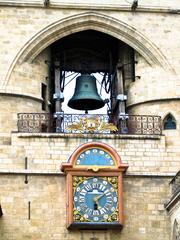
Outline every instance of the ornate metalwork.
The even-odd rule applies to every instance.
[[[162,124],[160,116],[138,115],[119,115],[121,116],[99,114],[95,115],[85,114],[57,114],[53,116],[47,113],[18,113],[18,132],[30,132],[39,133],[44,132],[75,133],[94,133],[113,134],[111,133],[120,134],[124,134],[147,135],[161,135],[162,131]]]
[[[18,116],[18,131],[21,132],[37,133],[42,132],[51,132],[52,130],[52,125],[51,127],[52,122],[51,119],[52,121],[51,115],[47,113],[19,113]]]
[[[113,124],[111,123],[103,122],[101,121],[99,116],[91,117],[92,116],[88,117],[86,116],[82,118],[79,122],[75,122],[67,127],[66,130],[69,131],[76,130],[74,131],[79,131],[83,133],[84,132],[94,133],[99,132],[110,131],[114,132],[118,131],[117,127]]]
[[[82,183],[84,181],[88,179],[88,177],[79,176],[81,177],[76,176],[74,177],[73,178],[73,190],[75,191],[78,185]]]
[[[128,133],[128,134],[147,135],[160,135],[162,132],[162,125],[160,116],[139,115],[138,115],[123,115],[125,116],[120,116],[120,119],[118,128],[121,132],[123,134]]]
[[[118,188],[118,182],[117,177],[104,177],[105,180],[110,183],[113,187],[113,188],[117,190]]]
[[[78,222],[89,222],[91,221],[87,219],[79,213],[80,212],[75,209],[73,209],[73,216],[75,221]]]
[[[73,179],[73,190],[75,191],[78,185],[85,181],[86,180],[92,177],[78,176],[74,176]],[[114,188],[115,189],[117,190],[118,188],[118,182],[117,177],[101,177],[99,178],[103,179],[111,184]]]

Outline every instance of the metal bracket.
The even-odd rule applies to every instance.
[[[127,100],[127,95],[122,94],[118,94],[116,98],[118,101],[123,101]]]
[[[63,117],[64,116],[64,112],[62,111],[60,112],[55,112],[53,116],[55,118]]]
[[[63,92],[59,91],[61,92],[54,93],[53,95],[53,99],[59,101],[63,102],[64,100],[64,96]]]
[[[119,119],[121,120],[125,120],[129,119],[129,118],[128,114],[121,112],[119,114]]]

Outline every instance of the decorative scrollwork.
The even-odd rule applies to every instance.
[[[128,114],[120,116],[99,114],[98,115],[76,114],[62,114],[59,116],[54,117],[48,113],[18,113],[18,132],[31,132],[35,133],[48,132],[73,133],[97,133],[110,134],[114,133],[123,134],[148,135],[161,135],[162,131],[162,124],[160,116],[136,115],[128,115]]]
[[[92,117],[83,117],[79,122],[75,122],[70,125],[66,128],[66,130],[71,131],[73,130],[83,132],[87,132],[91,133],[100,132],[109,131],[114,132],[118,131],[117,127],[114,124],[105,122],[101,122],[99,116],[94,117],[96,118]]]
[[[106,221],[107,222],[113,222],[118,220],[118,210],[115,210],[111,215],[111,217],[110,215]]]
[[[79,176],[75,176],[74,178],[73,176],[73,188],[74,192],[75,190],[79,184],[86,180],[88,177]]]
[[[108,182],[113,186],[113,188],[117,190],[118,188],[118,181],[117,177],[103,177],[103,179],[104,179]]]
[[[23,114],[18,114],[18,131],[21,132],[39,133],[40,132],[49,132],[51,129],[51,115],[47,113],[27,113]]]
[[[73,211],[74,220],[77,222],[89,222],[91,221],[87,219],[82,215],[75,209]]]

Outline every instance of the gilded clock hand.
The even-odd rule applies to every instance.
[[[103,194],[100,195],[93,198],[93,201],[98,204],[98,200],[105,195]]]
[[[98,210],[99,208],[99,204],[98,200],[105,195],[103,194],[100,195],[93,198],[94,203],[95,201],[94,206],[94,210]]]

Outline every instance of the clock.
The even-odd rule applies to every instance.
[[[123,210],[123,192],[122,187],[123,173],[128,168],[128,164],[122,164],[120,157],[115,150],[106,144],[98,142],[89,142],[78,147],[72,154],[67,162],[61,164],[61,170],[66,173],[67,197],[67,229],[71,230],[76,229],[113,229],[111,228],[122,229],[124,219]]]
[[[113,158],[110,153],[100,148],[99,148],[92,147],[87,149],[81,153],[79,155],[77,158],[76,165],[81,166],[115,166],[115,162]]]
[[[74,221],[81,222],[93,222],[98,223],[103,222],[101,223],[108,222],[118,222],[118,184],[117,177],[82,177],[74,176],[73,179],[73,184],[74,192],[73,201],[74,205],[73,214]]]

